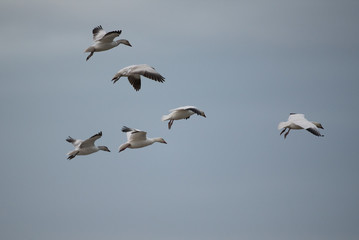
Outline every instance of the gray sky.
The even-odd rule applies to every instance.
[[[359,2],[318,0],[290,1],[140,1],[47,1],[3,0],[0,4],[0,24],[2,29],[0,51],[1,144],[2,156],[0,163],[0,239],[58,240],[99,239],[214,240],[221,239],[236,240],[359,239],[359,163],[358,159],[359,75]],[[156,68],[167,79],[164,84],[143,78],[141,91],[135,92],[126,79],[120,79],[114,86],[110,80],[118,70],[127,65],[146,63]],[[101,24],[106,31],[122,30],[121,38],[128,39],[133,47],[121,45],[109,51],[97,53],[86,63],[84,50],[92,43],[92,28]],[[287,119],[290,112],[304,113],[309,120],[321,122],[325,129],[321,131],[326,137],[318,138],[305,131],[292,131],[286,140],[279,136],[278,123]],[[66,161],[66,153],[74,148],[64,140],[69,136],[85,139],[102,130],[104,136],[95,143],[108,146],[112,152],[100,152]],[[126,135],[120,131],[123,125],[147,131],[149,137],[163,137],[169,144],[155,144],[150,147],[118,153],[118,146],[126,141]],[[160,119],[170,109],[185,105],[194,105],[206,112],[207,118],[195,116],[188,120],[175,121],[171,130]]]

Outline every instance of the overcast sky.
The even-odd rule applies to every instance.
[[[289,240],[326,240],[359,239],[359,150],[358,145],[359,91],[359,2],[354,0],[255,1],[167,1],[163,0],[95,1],[2,0],[0,4],[0,67],[1,150],[0,173],[0,238],[10,240],[76,240],[80,239],[173,240]],[[141,91],[136,92],[125,77],[113,85],[111,79],[118,70],[130,64],[150,64],[167,79],[164,84],[143,78]],[[100,24],[107,31],[122,30],[121,38],[129,40],[133,47],[122,45],[105,52],[95,53],[87,63],[85,49],[92,44],[92,29]],[[286,121],[290,112],[304,113],[307,119],[323,123],[325,137],[319,138],[306,131],[291,131],[286,140],[278,134],[278,122]],[[123,125],[147,131],[149,137],[164,137],[168,145],[157,143],[145,148],[118,152],[118,147],[127,140],[121,129]],[[68,162],[66,154],[74,147],[64,140],[68,137],[85,139],[100,131],[104,134],[95,144],[107,146],[111,151],[76,157]],[[205,112],[207,118],[194,115],[188,120],[175,121],[170,131],[160,117],[170,109],[193,104]]]

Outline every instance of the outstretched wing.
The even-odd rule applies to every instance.
[[[104,42],[112,42],[114,39],[115,38],[119,36],[121,34],[122,30],[118,30],[116,31],[112,31],[107,33],[100,39],[99,40],[99,41]]]
[[[199,114],[199,109],[194,106],[181,106],[183,107],[179,107],[174,109],[169,110],[170,112],[184,110],[190,110],[198,114]]]
[[[66,140],[67,142],[71,143],[76,147],[78,147],[83,141],[79,139],[75,139],[69,136]]]
[[[299,119],[300,120],[304,120],[302,119],[306,120],[304,114],[290,113],[289,118],[288,116],[288,121],[295,121]]]
[[[132,75],[128,76],[128,79],[130,83],[134,88],[137,91],[139,91],[141,87],[141,80],[140,75]]]
[[[96,41],[100,40],[106,33],[106,30],[105,32],[100,24],[99,26],[95,27],[92,32],[93,32],[93,40]]]
[[[132,69],[132,73],[142,75],[150,79],[160,82],[164,82],[165,80],[165,78],[160,74],[152,67],[146,64],[141,64],[143,65],[139,65]]]
[[[98,139],[102,137],[102,132],[100,132],[83,141],[80,145],[81,148],[84,148],[94,146],[94,142]]]
[[[126,132],[127,134],[127,138],[129,142],[134,141],[140,141],[145,140],[147,139],[146,134],[148,134],[144,131],[143,131],[136,129],[132,128],[129,128],[125,126],[122,128],[122,132]]]

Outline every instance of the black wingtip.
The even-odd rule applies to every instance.
[[[129,127],[125,126],[123,126],[121,130],[123,131],[121,132],[127,132],[132,131]]]
[[[93,34],[94,34],[103,29],[101,25],[96,26],[98,27],[93,28]]]
[[[89,138],[98,137],[96,136],[102,137],[102,131],[98,132],[97,134],[95,134]]]

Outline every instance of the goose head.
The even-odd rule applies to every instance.
[[[167,142],[162,138],[155,138],[153,139],[155,143],[156,142],[167,144]]]
[[[116,41],[117,45],[122,44],[132,47],[132,46],[129,42],[129,41],[125,39],[121,39]]]
[[[321,123],[316,122],[311,122],[315,125],[317,125],[315,126],[321,129],[324,129],[322,125],[321,124]]]
[[[105,146],[98,146],[98,149],[104,151],[110,152],[110,150]]]

